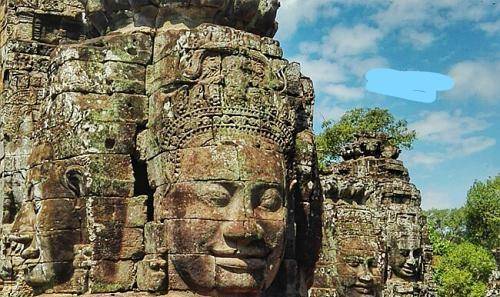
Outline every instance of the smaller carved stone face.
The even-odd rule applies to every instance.
[[[406,244],[404,241],[393,242],[391,246],[389,258],[389,264],[394,275],[397,277],[407,280],[415,280],[419,277],[420,273],[420,268],[422,260],[422,248],[416,243],[414,241],[410,242],[407,240]]]
[[[379,296],[381,281],[381,274],[378,265],[378,251],[376,239],[365,237],[349,237],[340,239],[340,243],[337,258],[337,267],[339,275],[339,280],[340,288],[339,292],[340,296],[351,297],[372,297]]]
[[[391,265],[394,273],[398,276],[402,278],[406,278],[413,279],[418,277],[419,272],[419,268],[421,261],[422,249],[418,248],[416,249],[404,249],[400,250],[398,249],[391,254],[392,258]]]
[[[33,184],[30,191],[30,197],[22,205],[14,220],[11,233],[8,239],[11,247],[11,255],[15,264],[14,271],[17,276],[22,276],[27,284],[33,287],[44,287],[51,284],[66,282],[72,274],[73,247],[80,239],[79,222],[75,210],[75,198],[60,198],[44,199],[51,196],[50,192],[64,189],[69,194],[61,196],[70,197],[74,189],[66,188],[75,184],[75,180],[66,181],[64,186],[61,182],[61,178],[72,178],[72,174],[66,177],[63,167],[49,166],[50,171],[46,173],[44,183],[32,180]]]

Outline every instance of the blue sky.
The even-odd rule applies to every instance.
[[[500,174],[500,4],[493,0],[319,0],[283,0],[279,15],[280,28],[276,37],[282,44],[287,59],[301,62],[304,75],[312,77],[317,92],[315,130],[319,132],[322,119],[337,119],[347,110],[357,107],[380,107],[388,109],[399,118],[407,119],[411,128],[417,130],[419,138],[412,151],[403,152],[402,157],[410,171],[412,181],[421,189],[424,208],[437,208],[458,207],[464,204],[467,191],[475,180],[480,180]],[[374,68],[390,68],[402,71],[421,71],[442,73],[453,78],[455,85],[452,90],[438,93],[438,101],[431,103],[420,103],[371,93],[365,90],[365,73]]]

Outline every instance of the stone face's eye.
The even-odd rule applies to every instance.
[[[346,263],[350,266],[355,268],[359,266],[360,264],[360,263],[357,259],[353,258],[348,258],[350,259],[346,259]]]
[[[279,191],[275,188],[270,188],[266,190],[265,190],[262,195],[258,207],[262,208],[268,211],[274,212],[278,210],[282,207],[283,203],[283,200],[281,195]]]
[[[402,256],[407,257],[409,256],[410,252],[409,250],[402,250],[401,253]]]
[[[227,206],[230,202],[231,198],[231,196],[228,190],[223,186],[219,184],[213,184],[206,186],[206,187],[201,195],[200,195],[202,199],[217,207],[223,207]]]
[[[370,267],[377,267],[377,264],[374,258],[370,258],[368,259],[367,260],[367,266]]]

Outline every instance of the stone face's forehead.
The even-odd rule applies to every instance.
[[[282,184],[285,180],[285,159],[282,153],[267,150],[250,146],[219,145],[217,146],[211,146],[182,149],[178,151],[180,163],[178,167],[179,169],[179,181],[229,180],[240,181],[258,181],[278,184]]]

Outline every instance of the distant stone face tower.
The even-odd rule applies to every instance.
[[[0,101],[0,167],[1,245],[0,260],[2,269],[0,273],[2,286],[7,287],[11,285],[15,279],[12,273],[12,262],[6,261],[8,257],[10,231],[14,221],[28,195],[28,187],[26,179],[29,169],[28,159],[33,148],[34,140],[32,135],[40,119],[40,107],[47,93],[47,83],[49,75],[50,55],[58,44],[82,39],[85,32],[82,17],[83,7],[77,0],[53,1],[20,1],[2,0],[0,4],[0,60],[1,64]]]
[[[312,110],[314,95],[311,81],[301,75],[298,65],[284,60],[278,43],[271,38],[276,30],[275,18],[279,3],[273,0],[146,1],[92,1],[79,2],[47,1],[5,2],[3,60],[2,130],[4,153],[2,160],[2,236],[0,244],[0,272],[3,296],[74,296],[78,295],[125,296],[306,296],[319,250],[321,233],[321,199],[312,132]]]
[[[381,134],[372,135],[358,135],[355,141],[345,148],[342,156],[344,161],[331,167],[332,172],[321,177],[325,198],[323,236],[322,249],[315,273],[315,282],[311,291],[311,296],[395,296],[399,297],[422,296],[435,296],[431,275],[432,250],[426,230],[426,224],[420,206],[421,200],[420,193],[410,181],[408,173],[402,162],[398,160],[399,150],[390,144],[386,136]]]

